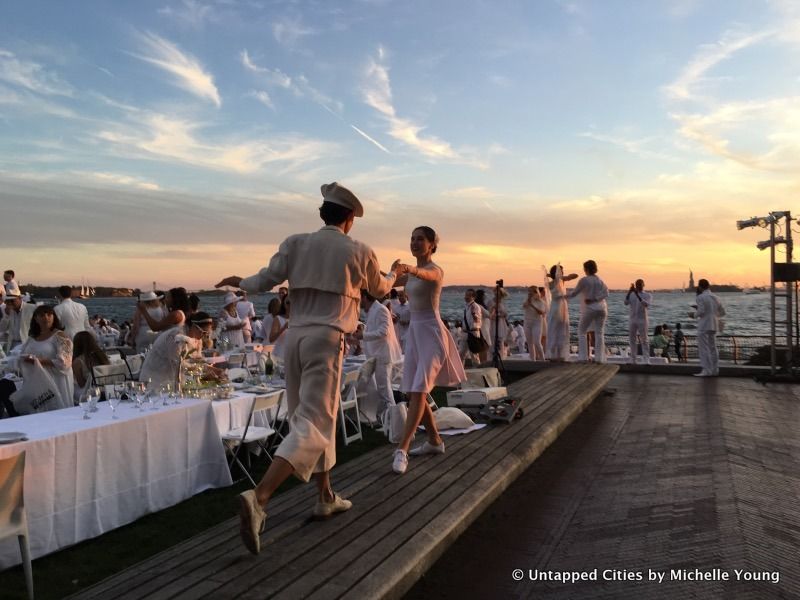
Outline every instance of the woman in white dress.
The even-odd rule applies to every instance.
[[[42,305],[35,309],[30,326],[30,332],[27,340],[23,345],[20,353],[23,363],[22,370],[24,379],[27,365],[32,365],[37,362],[42,366],[54,381],[58,393],[57,408],[66,408],[74,406],[73,399],[72,354],[72,341],[63,333],[61,324],[52,307]]]
[[[547,317],[547,339],[546,358],[551,361],[564,362],[569,358],[569,315],[566,291],[564,282],[578,278],[577,274],[564,275],[562,266],[558,264],[551,267],[548,276],[552,280],[549,284],[549,290],[551,298],[551,302]]]
[[[145,318],[137,307],[133,317],[133,322],[130,335],[131,339],[131,345],[139,351],[151,346],[158,334],[158,332],[153,331]],[[150,291],[140,295],[139,302],[144,304],[144,309],[155,322],[159,322],[163,320],[166,315],[166,310],[161,303],[162,296],[158,295],[154,292]]]
[[[435,385],[454,386],[466,378],[455,342],[439,316],[439,304],[443,280],[443,270],[430,259],[437,248],[438,237],[433,229],[424,226],[413,229],[410,245],[411,253],[416,259],[416,267],[395,261],[392,270],[400,273],[396,286],[405,286],[410,306],[410,321],[405,340],[403,373],[401,389],[410,400],[404,432],[393,458],[393,471],[399,474],[406,472],[410,444],[421,421],[425,426],[427,441],[409,453],[413,455],[432,454],[443,454],[445,450],[444,444],[439,434],[433,413],[427,402],[427,395]]]
[[[542,344],[542,333],[543,325],[547,311],[546,303],[541,297],[537,286],[530,286],[528,289],[528,295],[522,306],[524,314],[524,329],[525,337],[528,347],[529,356],[532,361],[545,361],[545,356]]]
[[[149,390],[157,390],[165,384],[177,385],[182,357],[190,354],[194,356],[201,356],[203,341],[209,337],[213,328],[213,320],[206,312],[197,312],[190,316],[188,321],[169,330],[158,336],[151,349],[147,354],[140,370],[139,380],[148,384]],[[206,366],[206,377],[216,378],[220,375],[221,371],[210,366]]]
[[[230,291],[225,297],[223,301],[224,305],[219,314],[218,319],[218,326],[220,330],[220,339],[227,339],[231,348],[243,348],[245,344],[243,331],[246,326],[245,320],[240,317],[236,307],[240,298]]]

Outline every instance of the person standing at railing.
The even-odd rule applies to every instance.
[[[648,335],[649,327],[649,310],[652,300],[652,295],[648,292],[644,291],[645,283],[642,279],[637,279],[635,284],[631,284],[630,288],[625,297],[624,304],[629,307],[629,339],[630,355],[629,362],[635,365],[638,352],[637,337],[641,346],[644,363],[649,363],[650,352]]]
[[[700,373],[694,375],[700,377],[714,377],[719,375],[719,353],[716,340],[717,332],[721,330],[721,318],[725,316],[725,310],[719,298],[710,291],[710,282],[705,279],[700,279],[698,283],[696,302],[696,312],[690,312],[689,316],[697,319],[697,330],[698,352],[702,369]]]

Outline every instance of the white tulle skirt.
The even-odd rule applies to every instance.
[[[433,311],[412,312],[410,322],[405,339],[403,375],[401,388],[403,392],[428,392],[435,386],[452,387],[465,380],[466,377],[457,347],[449,331],[440,318],[438,313]]]

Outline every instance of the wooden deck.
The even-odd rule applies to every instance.
[[[407,474],[399,477],[391,472],[391,446],[374,450],[333,471],[335,489],[355,502],[352,510],[322,523],[309,518],[315,499],[315,486],[301,486],[277,497],[271,504],[260,555],[254,558],[242,547],[238,531],[238,519],[229,520],[78,594],[77,598],[268,598],[396,598],[402,596],[460,534],[544,451],[602,390],[618,369],[610,365],[567,365],[547,369],[508,386],[513,396],[524,399],[525,417],[509,425],[496,425],[466,436],[446,437],[447,452],[444,456],[412,458]]]

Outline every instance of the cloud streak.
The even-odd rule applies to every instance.
[[[202,99],[210,101],[219,108],[222,103],[217,87],[214,83],[213,76],[207,72],[197,59],[189,54],[182,52],[176,45],[153,33],[143,33],[138,36],[142,46],[143,54],[131,53],[135,57],[159,68],[173,76],[172,84]]]
[[[47,95],[73,96],[74,92],[72,86],[61,80],[59,76],[46,70],[41,64],[31,61],[18,58],[15,54],[7,50],[0,48],[0,80],[38,94]]]

